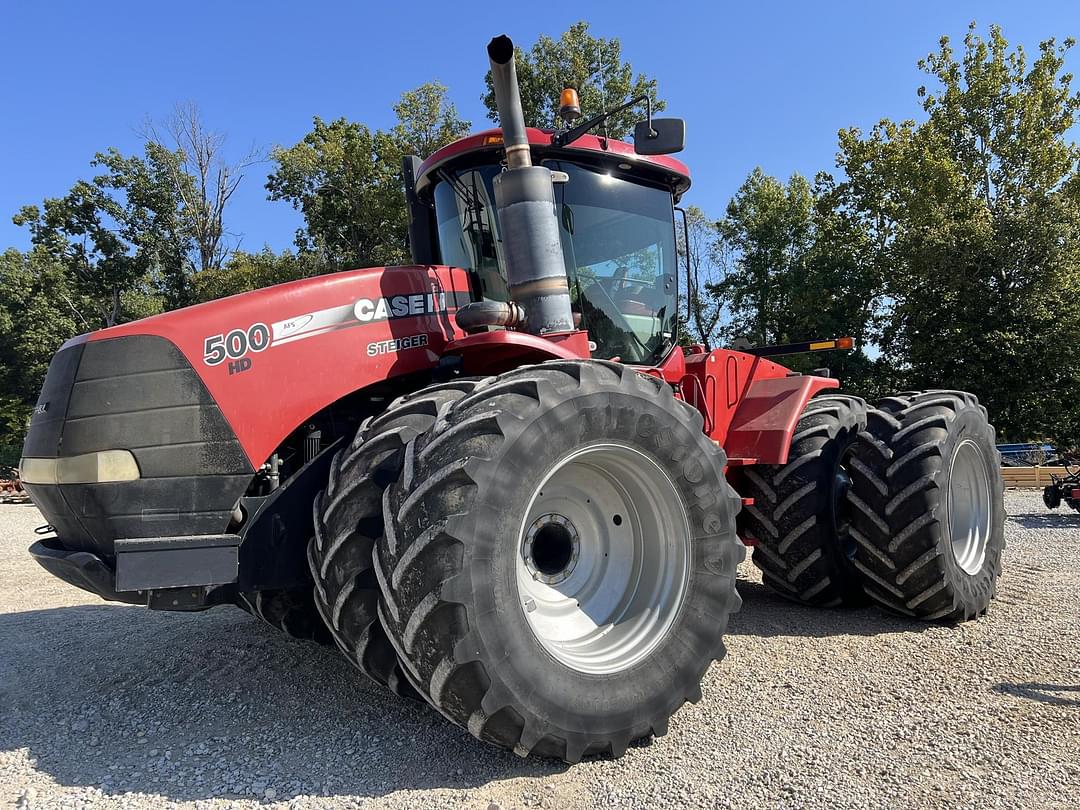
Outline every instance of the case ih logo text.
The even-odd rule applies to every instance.
[[[422,294],[418,293],[387,297],[374,300],[363,298],[356,301],[353,308],[355,316],[360,322],[370,322],[442,312],[446,311],[446,293],[432,293]]]

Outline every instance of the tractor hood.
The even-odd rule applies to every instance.
[[[437,364],[446,343],[461,335],[450,316],[458,307],[472,300],[466,271],[437,265],[369,268],[335,273],[248,292],[76,337],[66,343],[54,360],[55,364],[77,346],[98,345],[95,354],[134,336],[160,337],[186,361],[235,434],[250,464],[257,468],[281,441],[309,416],[348,393],[395,376],[428,369]],[[48,404],[40,402],[30,428],[39,420],[45,421]],[[153,375],[144,375],[137,384],[153,386]],[[97,361],[107,368],[108,356]],[[170,407],[162,401],[153,407]],[[260,405],[253,415],[252,402]]]

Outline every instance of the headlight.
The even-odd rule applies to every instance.
[[[139,466],[129,450],[108,450],[61,458],[22,458],[20,465],[20,477],[23,483],[32,484],[81,484],[132,481],[140,477]]]

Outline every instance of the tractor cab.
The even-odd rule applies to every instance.
[[[568,147],[557,146],[558,135],[537,129],[526,129],[532,162],[551,171],[561,251],[575,328],[586,330],[594,346],[593,357],[647,365],[657,364],[675,343],[678,274],[674,206],[691,183],[685,165],[669,157],[637,155],[633,145],[585,134]],[[414,193],[410,195],[412,249],[417,263],[439,263],[469,270],[477,300],[510,302],[506,255],[513,249],[505,240],[495,199],[494,179],[504,171],[502,131],[494,130],[467,137],[438,151],[414,171]]]

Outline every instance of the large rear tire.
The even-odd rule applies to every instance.
[[[435,708],[478,738],[525,755],[532,753],[574,762],[593,752],[620,756],[633,739],[666,733],[669,717],[686,701],[699,700],[701,679],[710,663],[724,655],[722,637],[730,614],[740,606],[734,575],[744,552],[733,525],[740,500],[724,479],[725,454],[703,434],[700,413],[674,398],[669,385],[619,364],[596,361],[555,361],[493,377],[444,411],[433,428],[408,445],[401,479],[387,490],[384,502],[386,533],[377,545],[381,619],[414,681]]]
[[[904,393],[881,401],[868,412],[867,428],[860,436],[851,470],[852,537],[857,541],[855,564],[864,577],[864,589],[878,603],[891,611],[928,620],[954,621],[970,619],[984,612],[994,596],[1004,543],[1003,484],[993,428],[974,395],[953,390]]]
[[[314,602],[332,637],[347,658],[366,675],[402,696],[420,699],[399,666],[397,657],[377,618],[378,591],[372,563],[373,546],[383,532],[382,499],[384,489],[399,476],[405,444],[433,424],[440,408],[470,392],[476,383],[472,380],[462,379],[429,387],[395,400],[383,413],[365,420],[351,444],[340,451],[333,460],[327,488],[317,497],[314,506],[315,536],[308,545],[308,562],[315,582]]]
[[[809,401],[794,431],[787,464],[747,467],[743,473],[743,494],[754,498],[754,504],[745,508],[740,516],[741,531],[756,540],[752,560],[762,573],[764,583],[781,596],[801,604],[830,607],[865,603],[860,575],[852,563],[854,548],[850,537],[847,498],[850,477],[847,468],[854,442],[866,423],[866,403],[857,397],[826,393]]]

